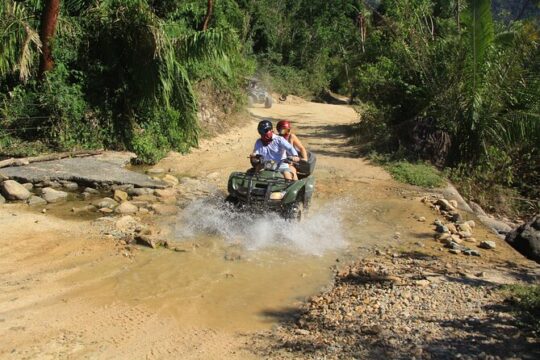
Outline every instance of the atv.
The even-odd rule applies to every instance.
[[[234,172],[229,176],[227,201],[237,208],[256,212],[275,211],[286,219],[300,221],[309,208],[314,190],[315,179],[313,175],[316,159],[314,153],[310,153],[307,161],[302,160],[294,164],[290,158],[285,162],[293,163],[297,170],[299,180],[295,181],[284,179],[282,174],[278,170],[279,164],[272,160],[263,162],[260,157],[252,161],[252,168],[245,172]]]
[[[255,78],[251,78],[249,81],[247,90],[248,96],[248,106],[251,107],[257,103],[264,103],[265,108],[272,108],[273,100],[271,96],[267,91],[261,84],[259,80]]]

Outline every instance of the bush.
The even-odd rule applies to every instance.
[[[434,167],[423,163],[415,164],[407,162],[391,162],[385,165],[385,167],[390,173],[394,179],[401,182],[423,187],[430,187],[428,188],[438,187],[444,184],[444,179]]]
[[[507,299],[514,308],[515,313],[519,316],[524,324],[531,327],[531,329],[537,333],[540,331],[540,285],[508,285],[503,287],[503,291],[507,294]]]

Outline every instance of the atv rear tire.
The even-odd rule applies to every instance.
[[[265,99],[265,108],[271,108],[273,103],[273,100],[271,96],[267,96]]]

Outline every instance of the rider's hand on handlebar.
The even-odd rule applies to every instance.
[[[300,157],[296,156],[292,156],[294,157],[291,157],[291,160],[294,162],[298,162],[300,161]]]

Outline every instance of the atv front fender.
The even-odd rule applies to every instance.
[[[299,195],[303,196],[304,190],[306,183],[305,179],[303,179],[295,182],[287,188],[286,193],[282,201],[282,205],[287,205],[299,200],[304,200],[302,199],[298,199]]]

